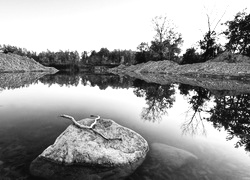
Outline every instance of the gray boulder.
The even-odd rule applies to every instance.
[[[103,170],[106,168],[116,169],[115,172],[120,172],[125,173],[122,171],[118,171],[117,168],[120,169],[127,169],[124,171],[131,173],[142,163],[148,151],[148,143],[142,136],[132,130],[122,126],[116,123],[112,120],[104,119],[98,119],[92,129],[80,128],[75,125],[71,125],[56,139],[55,143],[43,151],[32,163],[30,167],[30,171],[32,175],[41,177],[50,178],[55,177],[59,170],[66,168],[68,172],[75,172],[75,165],[82,167],[80,171],[86,176],[90,171],[93,175],[99,167]],[[93,119],[88,118],[77,122],[82,125],[89,126],[93,123]],[[57,169],[53,169],[54,166]],[[98,172],[100,172],[99,168]]]

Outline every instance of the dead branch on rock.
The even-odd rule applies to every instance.
[[[94,124],[93,122],[90,126],[86,126],[79,123],[71,116],[67,115],[62,114],[64,115],[60,115],[60,117],[66,118],[71,120],[75,126],[79,127],[80,128],[92,129],[95,124],[96,124],[98,118],[99,120],[100,118],[100,116],[97,116],[97,118],[95,118]]]
[[[93,129],[94,126],[100,118],[100,116],[98,115],[92,115],[89,117],[97,117],[93,120],[95,121],[89,126],[83,125],[79,123],[71,116],[63,114],[64,115],[60,115],[60,117],[61,117],[71,120],[75,126],[77,126],[79,128],[87,129],[91,130],[96,134],[97,134],[103,138],[104,139],[108,141],[113,140],[117,140],[122,141],[122,139],[120,138],[111,138],[113,139],[109,138],[105,137],[105,136]]]

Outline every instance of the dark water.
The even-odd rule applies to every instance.
[[[236,92],[220,91],[211,91],[198,87],[182,84],[176,84],[162,85],[145,82],[141,80],[111,75],[98,75],[90,74],[70,75],[62,74],[39,76],[14,75],[4,75],[4,83],[0,84],[0,179],[37,179],[29,175],[29,165],[41,152],[54,142],[57,137],[70,125],[70,121],[57,117],[61,114],[73,115],[76,119],[81,119],[93,114],[98,114],[102,117],[112,119],[122,125],[130,128],[141,134],[148,142],[150,146],[149,154],[144,162],[133,174],[129,175],[126,179],[202,179],[206,180],[243,179],[250,179],[250,158],[249,154],[250,148],[250,94],[241,94]],[[181,149],[193,154],[197,159],[191,162],[183,161],[181,165],[177,167],[168,163],[168,155],[164,156],[164,153],[154,153],[151,146],[156,143],[171,146]]]

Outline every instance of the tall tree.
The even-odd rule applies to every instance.
[[[153,27],[156,33],[154,39],[151,43],[152,43],[151,48],[152,51],[157,60],[164,60],[162,59],[174,60],[180,52],[180,46],[183,42],[181,34],[176,31],[176,28],[172,21],[165,16],[156,16],[152,21]]]

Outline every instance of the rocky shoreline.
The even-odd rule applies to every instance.
[[[238,63],[216,62],[210,62],[191,64],[183,65],[179,65],[176,63],[167,60],[163,60],[165,61],[151,62],[151,61],[146,63],[129,66],[121,65],[115,68],[110,69],[107,71],[117,74],[127,74],[127,75],[135,73],[136,74],[143,74],[147,73],[160,74],[167,74],[180,75],[198,77],[206,77],[226,79],[235,79],[239,78],[242,79],[246,79],[244,78],[250,79],[250,63]]]
[[[212,60],[202,63],[180,65],[174,62],[166,60],[162,61],[154,62],[150,62],[129,66],[121,65],[115,68],[109,69],[108,71],[114,74],[117,74],[121,76],[125,75],[143,80],[150,83],[164,84],[177,83],[190,84],[188,85],[198,86],[212,90],[226,90],[233,91],[250,92],[250,57],[239,55],[235,55],[227,53],[223,53],[223,54]]]

